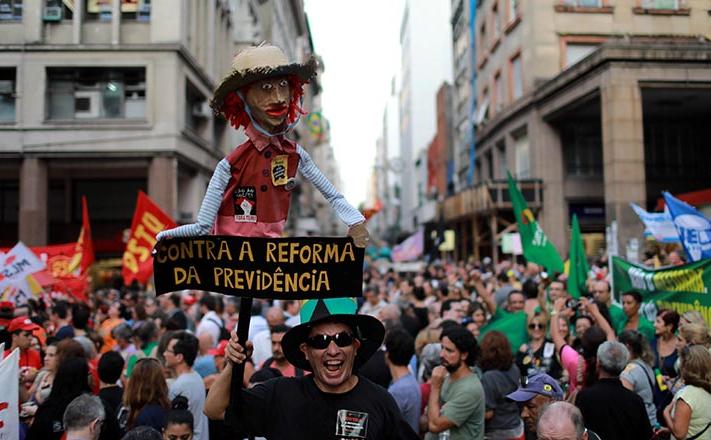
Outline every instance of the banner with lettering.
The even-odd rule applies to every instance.
[[[187,289],[199,289],[235,296],[278,299],[297,299],[362,296],[362,281],[364,249],[355,246],[351,238],[343,237],[328,237],[267,238],[222,236],[201,236],[188,238],[175,238],[160,241],[154,256],[154,277],[156,293],[160,294]]]
[[[37,272],[45,269],[46,265],[25,245],[19,241],[8,253],[0,255],[0,299],[4,301],[11,301],[17,305],[26,303],[28,299],[32,298],[36,292],[28,282],[28,277]]]
[[[680,266],[673,266],[656,269],[652,269],[628,262],[618,257],[613,257],[612,264],[614,290],[617,297],[623,292],[635,290],[641,293],[644,303],[652,303],[657,309],[666,308],[675,310],[681,314],[688,310],[698,310],[710,326],[711,322],[711,259],[707,259]]]
[[[662,192],[665,202],[684,248],[691,261],[697,261],[704,259],[711,258],[711,221],[693,207],[685,202],[676,198],[668,192]]]
[[[20,406],[18,401],[19,397],[19,385],[18,381],[19,373],[19,367],[20,351],[18,347],[0,362],[0,440],[14,440],[20,438],[19,415]]]
[[[153,259],[151,252],[157,241],[155,237],[162,230],[175,227],[176,223],[166,214],[143,192],[139,191],[137,203],[132,222],[131,231],[122,260],[122,272],[125,285],[129,285],[135,280],[141,283],[146,283],[153,271]]]

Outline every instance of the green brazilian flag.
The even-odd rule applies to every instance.
[[[567,289],[573,298],[580,298],[581,295],[587,293],[586,280],[590,270],[587,261],[578,220],[574,213],[572,223],[572,231],[570,243],[569,256],[570,260],[569,265],[569,273],[567,285]]]
[[[512,313],[505,311],[498,307],[495,314],[491,319],[480,331],[479,338],[480,343],[486,334],[492,331],[498,331],[504,334],[509,341],[513,353],[517,353],[520,347],[528,341],[527,324],[527,316],[524,311],[520,311]]]
[[[523,196],[509,172],[508,173],[508,187],[511,200],[521,239],[524,257],[528,260],[544,267],[550,272],[563,272],[564,268],[563,261],[554,246],[548,239],[542,229],[536,221]]]

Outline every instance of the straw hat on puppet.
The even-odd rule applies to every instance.
[[[288,76],[296,76],[304,82],[308,82],[316,75],[318,64],[315,57],[311,56],[305,64],[295,63],[290,63],[283,51],[279,47],[268,44],[262,44],[242,49],[233,59],[231,70],[221,81],[215,91],[210,105],[214,110],[219,112],[225,98],[229,93],[257,81],[270,78]]]

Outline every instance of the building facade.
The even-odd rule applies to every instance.
[[[507,169],[524,182],[524,189],[546,233],[559,249],[566,249],[571,215],[578,214],[584,234],[604,234],[605,226],[617,221],[619,243],[623,246],[642,236],[642,225],[628,205],[633,202],[652,210],[662,190],[685,192],[709,187],[705,172],[711,163],[699,140],[708,138],[711,97],[710,4],[702,0],[483,0],[476,10],[477,117],[476,186],[446,200],[447,221],[469,239],[460,242],[459,255],[496,254],[498,233],[513,222],[510,202],[501,190]]]
[[[0,112],[0,246],[12,246],[18,239],[31,246],[75,241],[81,224],[81,196],[87,195],[95,247],[100,256],[119,255],[124,251],[124,231],[130,226],[138,190],[143,190],[167,213],[179,223],[194,222],[208,183],[217,162],[243,140],[243,136],[211,112],[208,103],[216,84],[230,69],[232,59],[238,48],[268,39],[283,47],[291,60],[305,60],[313,50],[301,1],[141,0],[78,0],[71,2],[47,0],[14,0],[0,5]],[[307,109],[318,103],[319,84],[312,85],[304,98]]]
[[[441,84],[446,81],[451,83],[452,71],[451,28],[449,21],[451,15],[449,1],[441,0],[407,0],[403,16],[400,37],[402,55],[399,92],[400,156],[403,166],[400,176],[401,186],[400,200],[401,204],[400,228],[404,231],[413,231],[417,225],[432,219],[419,216],[419,207],[426,203],[426,163],[417,163],[419,158],[426,158],[426,150],[436,131],[436,93]]]

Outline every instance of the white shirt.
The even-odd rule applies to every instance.
[[[201,333],[206,332],[210,333],[213,337],[213,347],[215,347],[220,339],[221,327],[222,321],[215,311],[208,311],[203,317],[200,322],[195,333],[199,336]]]

